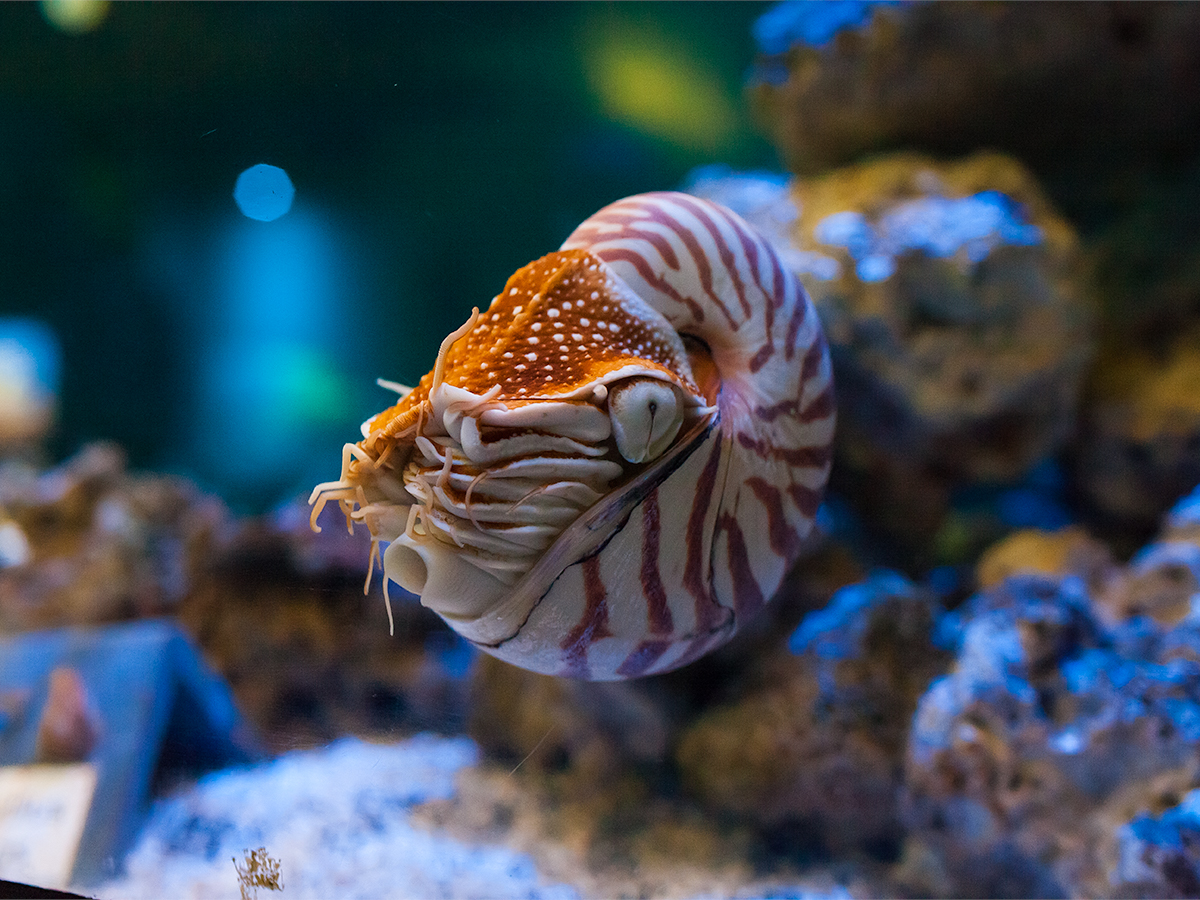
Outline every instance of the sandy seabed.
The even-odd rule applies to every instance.
[[[375,744],[352,738],[341,739],[323,749],[292,752],[260,766],[215,773],[155,804],[136,844],[126,858],[122,878],[81,890],[106,900],[142,898],[239,898],[241,894],[234,859],[242,863],[245,852],[261,847],[281,865],[282,894],[259,889],[258,897],[317,898],[528,898],[566,900],[579,896],[572,887],[544,882],[529,856],[496,846],[475,846],[413,825],[410,812],[423,802],[453,795],[455,773],[477,761],[478,750],[469,738],[421,735],[393,744]]]

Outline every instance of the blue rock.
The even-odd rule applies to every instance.
[[[75,628],[0,637],[0,695],[28,694],[27,712],[0,731],[0,766],[34,763],[39,718],[47,697],[49,672],[66,665],[78,673],[100,716],[100,737],[89,760],[97,769],[96,789],[75,862],[73,884],[91,884],[113,874],[111,867],[135,836],[148,806],[152,779],[161,770],[201,771],[250,761],[262,756],[262,749],[234,705],[229,689],[205,664],[188,638],[173,624],[152,620],[97,628]]]
[[[865,581],[844,587],[835,593],[826,607],[808,614],[788,641],[791,652],[812,658],[812,670],[824,701],[844,708],[870,706],[869,697],[889,697],[909,690],[914,698],[935,674],[943,669],[944,656],[931,640],[942,609],[935,597],[898,573],[883,569],[872,572]],[[886,675],[892,657],[905,660],[902,670]]]

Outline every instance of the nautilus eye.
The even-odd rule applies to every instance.
[[[684,402],[677,395],[678,389],[672,385],[651,378],[630,378],[610,387],[608,393],[608,408],[616,447],[623,458],[632,463],[644,463],[660,456],[676,437],[684,419]]]
[[[536,671],[596,679],[633,677],[680,667],[723,642],[775,592],[811,527],[828,471],[834,412],[828,355],[811,303],[764,239],[730,210],[686,195],[665,193],[634,196],[610,205],[583,223],[560,249],[519,269],[490,304],[442,342],[433,369],[395,405],[363,423],[363,439],[344,448],[341,478],[313,489],[313,525],[326,502],[337,499],[349,523],[365,523],[373,538],[371,563],[380,554],[386,579],[414,593],[464,637],[500,658]]]

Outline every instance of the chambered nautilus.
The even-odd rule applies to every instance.
[[[636,195],[613,203],[581,223],[560,248],[517,271],[491,305],[444,339],[431,371],[411,390],[394,384],[401,401],[363,423],[363,440],[344,447],[341,478],[314,488],[312,525],[327,501],[338,500],[349,525],[364,523],[372,535],[371,567],[381,551],[385,578],[416,595],[467,640],[503,660],[538,672],[600,680],[636,677],[680,667],[721,644],[776,591],[811,529],[829,469],[835,409],[829,356],[814,307],[765,238],[725,207],[682,193]]]

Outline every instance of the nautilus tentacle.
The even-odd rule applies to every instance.
[[[775,592],[811,528],[829,468],[834,412],[829,358],[816,316],[803,290],[760,234],[725,208],[680,193],[638,195],[610,205],[582,223],[559,250],[519,270],[488,308],[444,340],[432,372],[396,404],[363,424],[364,439],[344,451],[341,479],[315,488],[313,523],[326,501],[337,499],[349,521],[368,525],[375,547],[390,542],[382,557],[385,575],[416,594],[464,636],[498,657],[536,671],[597,679],[633,677],[679,667],[722,643]]]

